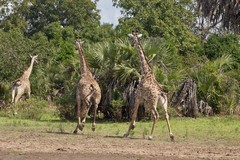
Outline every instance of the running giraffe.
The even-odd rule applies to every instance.
[[[143,104],[151,109],[151,111],[153,122],[151,133],[151,135],[147,138],[152,141],[155,124],[159,117],[158,111],[157,110],[157,106],[158,102],[159,102],[163,109],[165,113],[165,119],[166,119],[169,132],[170,139],[174,142],[174,137],[171,130],[169,120],[169,116],[167,110],[168,105],[167,102],[167,96],[163,89],[156,80],[153,71],[144,54],[144,49],[143,51],[142,45],[139,39],[142,35],[143,34],[138,34],[138,32],[133,31],[132,34],[127,35],[130,37],[131,41],[131,45],[137,47],[140,63],[141,73],[141,77],[139,81],[139,85],[137,87],[135,97],[135,102],[133,108],[133,112],[130,125],[128,130],[124,135],[124,137],[128,137],[129,134],[131,130],[135,128],[135,122],[137,115],[138,108],[140,104]]]
[[[76,94],[77,108],[77,116],[78,120],[76,128],[73,133],[77,134],[78,130],[78,129],[83,130],[85,121],[86,121],[86,117],[88,113],[91,106],[95,107],[94,108],[94,116],[92,126],[92,130],[95,131],[96,126],[95,122],[97,109],[101,99],[101,91],[99,86],[97,82],[94,78],[90,70],[87,62],[84,55],[82,44],[83,43],[80,39],[76,39],[76,48],[78,51],[80,58],[80,63],[81,77],[78,83],[77,88]]]

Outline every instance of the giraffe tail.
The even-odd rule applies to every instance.
[[[95,87],[91,84],[89,88],[90,90],[89,94],[84,98],[87,100],[87,98],[91,96],[96,92],[96,88],[93,88]],[[90,103],[90,102],[89,101],[89,103]]]
[[[12,88],[20,86],[22,84],[20,80],[18,79],[12,82]]]

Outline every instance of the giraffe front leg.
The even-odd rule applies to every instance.
[[[123,137],[127,138],[128,137],[131,130],[135,128],[135,121],[137,117],[137,113],[139,105],[139,101],[136,97],[135,103],[133,108],[133,112],[131,120],[128,131],[125,133]]]

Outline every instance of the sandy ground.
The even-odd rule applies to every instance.
[[[219,159],[226,160],[224,159],[235,160],[240,159],[240,145],[232,145],[209,143],[204,143],[173,142],[155,140],[151,141],[143,139],[138,139],[122,138],[117,136],[107,137],[95,134],[80,134],[76,135],[69,133],[53,133],[28,131],[16,131],[12,130],[6,131],[1,130],[0,133],[0,160],[48,160],[57,160],[61,159],[68,160],[73,160],[77,159],[86,160],[109,160],[107,159],[116,160],[120,160],[124,159],[133,160],[141,160],[145,159],[152,160],[178,160],[215,159]]]

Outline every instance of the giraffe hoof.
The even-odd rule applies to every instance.
[[[82,131],[84,127],[83,123],[82,125],[80,125],[78,126],[79,130],[81,130]]]
[[[129,134],[127,133],[126,132],[123,136],[123,138],[127,138]]]
[[[95,125],[93,128],[92,126],[92,128],[93,133],[96,129]]]
[[[75,134],[79,133],[78,132],[76,128],[73,132]]]
[[[133,131],[135,127],[135,125],[132,125],[131,128]]]
[[[170,134],[170,138],[172,142],[174,142],[174,138],[173,134]]]
[[[152,136],[148,136],[148,140],[152,140],[154,138]]]

